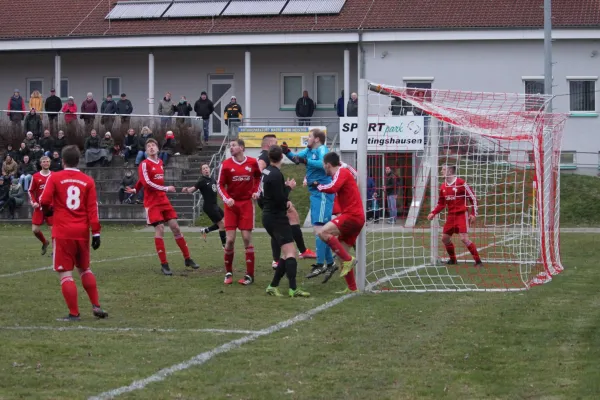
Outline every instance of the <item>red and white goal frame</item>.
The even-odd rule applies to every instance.
[[[370,291],[500,291],[523,290],[549,281],[564,269],[560,257],[560,173],[559,166],[561,143],[566,115],[546,112],[551,96],[408,88],[374,83],[360,80],[358,126],[354,140],[361,191],[367,213],[372,219],[363,231],[357,245],[359,288]],[[470,253],[457,235],[452,238],[458,258],[458,265],[447,265],[448,256],[441,240],[441,229],[446,219],[446,211],[430,222],[426,217],[438,202],[439,184],[444,180],[438,174],[443,164],[456,166],[457,174],[471,186],[477,199],[479,215],[469,230],[469,238],[477,247],[483,262],[483,267],[476,267]],[[396,175],[395,181],[386,178],[387,167]],[[395,182],[396,187],[389,186],[389,182]]]

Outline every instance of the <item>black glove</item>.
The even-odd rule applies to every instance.
[[[284,142],[281,144],[281,148],[284,154],[288,154],[290,151],[288,146],[286,142]]]
[[[315,188],[317,188],[319,186],[319,182],[317,181],[313,181],[311,185]]]
[[[101,241],[100,236],[93,236],[92,239],[92,247],[95,251],[96,250],[100,247],[101,243]]]
[[[42,209],[44,216],[49,217],[53,216],[53,208],[52,206],[48,206],[48,207]]]

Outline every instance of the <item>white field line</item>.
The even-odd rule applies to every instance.
[[[89,398],[89,400],[97,400],[110,399],[123,394],[143,389],[148,385],[155,382],[163,381],[169,376],[179,371],[185,370],[194,366],[199,366],[204,364],[216,356],[236,349],[247,343],[250,343],[263,336],[267,336],[300,322],[311,319],[315,315],[337,305],[346,300],[357,295],[359,293],[351,293],[323,304],[315,308],[262,330],[235,340],[226,343],[211,350],[201,353],[186,361],[161,370],[155,374],[143,379],[132,382],[129,386],[125,386],[111,390],[105,392]]]
[[[0,326],[0,330],[23,331],[83,331],[106,332],[147,332],[154,333],[189,332],[205,333],[240,334],[244,334],[246,335],[259,333],[263,331],[251,330],[217,329],[187,329],[165,328],[154,328],[132,327],[107,327],[71,326],[66,327],[54,326]]]
[[[157,255],[155,252],[150,254],[144,254],[140,255],[128,256],[114,258],[91,261],[91,264],[103,263],[107,262],[120,261],[137,258],[148,257]],[[22,275],[24,274],[42,271],[46,270],[50,270],[54,267],[50,266],[45,266],[47,267],[42,267],[28,270],[24,270],[11,273],[5,274],[0,275],[0,278],[2,278]],[[176,253],[178,251],[169,251],[165,253],[168,254]]]

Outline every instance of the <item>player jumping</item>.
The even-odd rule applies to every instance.
[[[283,158],[282,148],[274,144],[268,151],[269,161],[269,166],[262,170],[261,191],[263,202],[262,222],[267,232],[280,248],[280,253],[284,256],[279,258],[272,282],[266,289],[266,293],[278,297],[283,297],[278,288],[282,276],[287,275],[289,283],[289,297],[307,297],[311,295],[296,286],[297,261],[295,257],[296,251],[294,244],[294,236],[288,215],[291,204],[288,198],[289,193],[297,185],[294,180],[285,180],[280,170]],[[254,198],[258,198],[260,194],[254,193]]]
[[[45,255],[49,244],[41,230],[41,226],[45,221],[51,230],[53,217],[46,217],[40,208],[39,200],[48,178],[51,174],[50,167],[50,158],[46,156],[40,157],[40,163],[42,170],[34,174],[28,192],[30,203],[33,207],[32,220],[32,231],[34,235],[42,244],[41,255]]]
[[[144,205],[146,212],[148,225],[152,225],[155,230],[155,246],[161,265],[162,273],[167,276],[173,275],[167,260],[164,242],[164,224],[166,223],[172,231],[176,242],[182,253],[185,260],[185,266],[195,269],[200,267],[191,259],[189,249],[178,224],[177,219],[177,214],[173,208],[167,196],[167,192],[176,192],[175,186],[164,186],[164,172],[163,163],[158,157],[158,142],[151,138],[146,141],[145,148],[147,158],[141,162],[138,168],[138,173],[139,179],[134,188],[125,188],[126,193],[136,193],[139,189],[144,188]]]
[[[299,259],[316,258],[316,254],[305,246],[303,234],[300,225],[300,218],[298,213],[292,202],[287,210],[287,214],[292,231],[294,239],[299,251]],[[277,145],[277,140],[276,136],[272,134],[268,134],[263,137],[262,142],[262,150],[258,158],[258,165],[261,171],[261,172],[270,165],[270,161],[268,153],[271,147]],[[281,247],[274,238],[271,238],[271,245],[273,260],[272,268],[276,269],[278,265],[281,253]],[[262,196],[257,200],[257,204],[262,208]]]
[[[477,215],[477,201],[473,191],[464,180],[456,176],[456,166],[444,165],[441,170],[442,174],[445,180],[440,189],[438,204],[428,216],[428,220],[432,220],[438,214],[447,207],[448,211],[447,219],[443,228],[442,241],[449,255],[448,265],[453,265],[457,264],[457,260],[455,252],[455,247],[451,240],[453,234],[458,233],[460,238],[474,258],[476,267],[483,265],[475,244],[469,240],[468,232],[468,228],[470,224],[474,223]],[[472,213],[469,213],[467,203],[467,198],[472,206]]]
[[[254,227],[255,212],[252,197],[255,193],[258,193],[261,173],[255,158],[246,157],[244,153],[245,145],[244,140],[238,139],[230,142],[230,149],[231,157],[222,162],[218,178],[218,191],[225,204],[224,214],[226,234],[226,241],[224,253],[224,260],[226,272],[224,284],[229,285],[233,282],[233,270],[234,248],[237,228],[241,231],[245,249],[246,275],[237,282],[243,285],[251,285],[254,281],[255,257],[252,241],[252,231]]]
[[[329,184],[331,181],[331,177],[327,176],[323,167],[323,157],[328,153],[328,149],[325,144],[326,137],[324,132],[318,129],[312,129],[309,134],[307,148],[297,153],[293,153],[284,141],[282,144],[282,150],[287,157],[297,163],[301,163],[306,164],[306,178],[309,183],[311,221],[316,235],[316,246],[317,262],[313,267],[307,278],[312,278],[334,269],[333,256],[331,250],[319,237],[319,232],[325,224],[331,220],[334,200],[334,195],[319,192],[313,184]]]
[[[213,222],[212,226],[204,228],[201,232],[203,236],[204,240],[206,240],[207,234],[218,229],[223,248],[225,248],[226,238],[226,234],[224,220],[224,213],[217,203],[217,182],[211,175],[210,165],[204,164],[201,168],[202,175],[194,186],[181,189],[183,193],[193,193],[199,190],[203,198],[203,211],[209,218]]]
[[[101,246],[100,236],[101,226],[99,222],[96,187],[93,179],[76,168],[79,163],[80,153],[76,146],[66,146],[62,152],[62,158],[65,169],[52,174],[47,180],[39,202],[46,216],[54,215],[54,228],[52,232],[53,244],[53,268],[59,274],[63,296],[69,309],[69,314],[58,321],[73,322],[80,321],[77,290],[72,274],[73,269],[77,268],[84,288],[87,293],[92,306],[93,315],[98,318],[105,318],[109,315],[101,308],[98,293],[96,279],[90,268],[90,228],[92,233],[92,247],[95,251]]]
[[[345,278],[348,287],[341,294],[356,292],[357,288],[353,269],[356,264],[356,259],[350,255],[349,251],[354,245],[366,221],[363,205],[358,187],[353,174],[349,168],[342,168],[338,153],[327,153],[323,159],[324,169],[328,175],[333,177],[332,182],[326,185],[320,184],[315,188],[324,193],[335,193],[338,200],[340,214],[336,216],[320,230],[319,236],[335,253],[337,257],[342,263],[342,269],[339,275]]]

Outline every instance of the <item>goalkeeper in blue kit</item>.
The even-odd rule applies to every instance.
[[[325,279],[323,283],[327,282],[337,268],[333,262],[333,257],[331,249],[318,236],[319,232],[325,224],[331,220],[335,195],[331,194],[322,193],[317,190],[315,183],[325,185],[331,183],[331,177],[326,174],[323,165],[323,158],[329,151],[325,144],[326,140],[326,136],[324,132],[319,129],[312,129],[309,134],[307,147],[296,154],[290,150],[285,142],[281,146],[284,153],[288,158],[298,164],[302,163],[306,165],[306,178],[310,195],[310,205],[311,223],[314,229],[316,238],[316,245],[317,263],[313,265],[311,272],[305,277],[312,278],[325,273]]]

